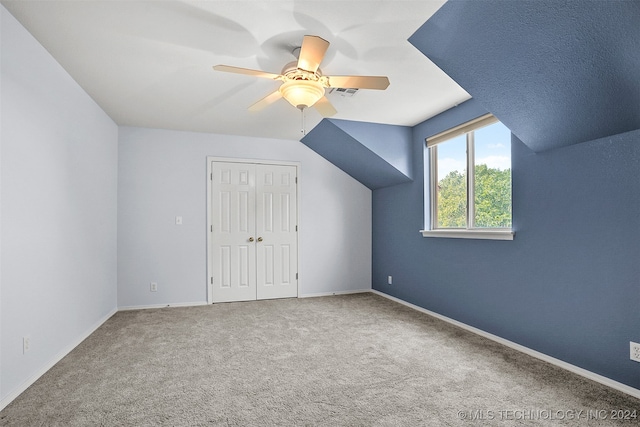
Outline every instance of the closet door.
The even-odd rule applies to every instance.
[[[297,166],[212,161],[211,166],[210,219],[211,277],[212,302],[244,301],[262,299],[298,297],[297,200]]]
[[[256,299],[255,225],[255,164],[213,162],[211,206],[213,274],[213,302],[243,301]]]
[[[269,299],[276,298],[297,297],[297,198],[296,167],[280,165],[256,165],[256,237],[257,289],[257,299]]]

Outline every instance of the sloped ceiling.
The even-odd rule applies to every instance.
[[[325,119],[300,141],[308,146],[370,189],[375,189],[412,181],[411,160],[411,142],[412,132],[410,127],[356,122],[331,119]]]
[[[591,140],[640,128],[640,2],[632,0],[600,1],[516,0],[449,1],[409,38],[413,44],[507,126],[521,140],[536,152]]]

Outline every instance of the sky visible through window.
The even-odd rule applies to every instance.
[[[475,130],[475,165],[485,164],[490,168],[502,170],[510,169],[511,165],[511,134],[509,129],[500,122]],[[444,143],[438,145],[438,180],[442,179],[452,171],[456,170],[463,175],[466,169],[466,135],[462,135]]]

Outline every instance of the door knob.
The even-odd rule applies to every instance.
[[[264,241],[263,240],[263,238],[262,237],[258,237],[257,241],[260,242]]]
[[[249,242],[253,242],[254,240],[253,236],[252,238],[251,236],[249,239]]]

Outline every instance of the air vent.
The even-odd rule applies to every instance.
[[[332,94],[336,94],[345,97],[352,97],[357,93],[359,89],[353,88],[331,88],[330,92],[328,93]]]

